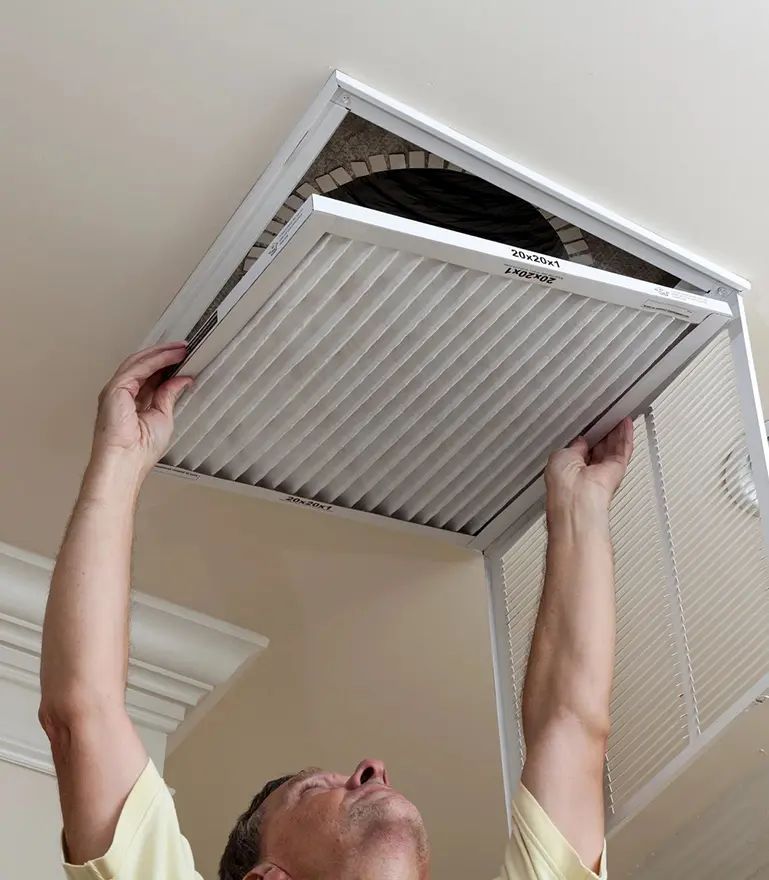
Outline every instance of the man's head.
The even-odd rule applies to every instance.
[[[317,880],[355,878],[401,877],[405,880],[424,880],[428,875],[428,846],[421,816],[413,805],[390,787],[386,769],[381,761],[364,760],[350,777],[313,768],[269,782],[238,820],[230,836],[220,864],[220,880],[258,880]]]

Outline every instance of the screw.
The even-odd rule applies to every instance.
[[[344,105],[349,105],[350,101],[350,96],[347,94],[343,94],[340,99],[341,103]]]

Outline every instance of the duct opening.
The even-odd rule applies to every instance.
[[[403,170],[385,171],[355,179],[329,192],[329,197],[393,215],[563,259],[570,259],[565,244],[543,214],[529,203],[473,175],[447,169],[408,168]]]
[[[681,280],[556,216],[529,203],[398,136],[351,113],[343,121],[287,199],[246,254],[186,338],[195,340],[213,313],[309,197],[321,195],[552,256],[668,287],[675,287]]]

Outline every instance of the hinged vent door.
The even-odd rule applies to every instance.
[[[653,410],[665,485],[670,533],[694,687],[698,727],[705,729],[734,702],[736,697],[769,672],[769,571],[755,496],[750,497],[750,468],[728,336],[720,336],[687,372],[684,382],[676,382],[656,401]]]
[[[216,322],[207,313],[194,333],[194,350],[185,369],[199,374],[195,388],[180,402],[176,435],[164,464],[200,474],[283,493],[315,504],[370,513],[468,536],[476,535],[540,473],[549,452],[605,414],[654,367],[658,383],[688,354],[731,315],[725,304],[679,292],[315,196],[216,310]]]
[[[769,566],[750,476],[745,433],[728,332],[719,335],[670,385],[635,422],[635,452],[629,471],[613,506],[611,524],[615,555],[618,639],[607,764],[609,827],[633,814],[706,744],[712,731],[720,728],[769,683]],[[542,582],[546,536],[543,513],[524,522],[491,553],[492,595],[504,595],[505,623],[495,622],[502,719],[508,725],[509,773],[519,772],[525,751],[520,724],[521,690]]]

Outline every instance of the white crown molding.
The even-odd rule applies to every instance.
[[[55,775],[50,753],[47,749],[32,745],[26,742],[18,741],[10,737],[0,736],[0,759],[7,762],[50,775]]]
[[[178,745],[196,723],[208,712],[269,643],[268,639],[254,632],[141,593],[132,593],[131,639],[126,706],[136,725],[156,741],[158,735],[173,748]],[[37,721],[42,626],[53,561],[0,542],[0,758],[36,770],[52,773],[50,754]]]

